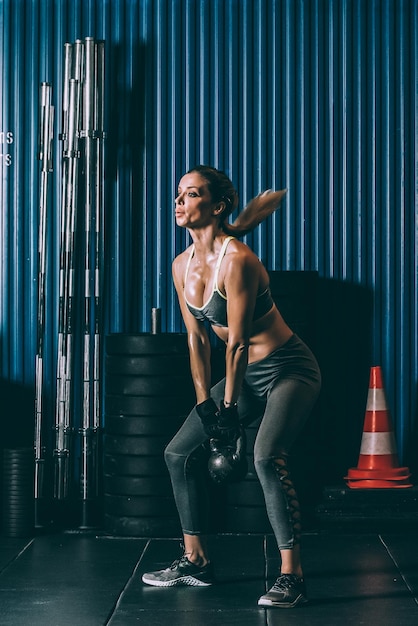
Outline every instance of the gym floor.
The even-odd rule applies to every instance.
[[[143,572],[165,567],[180,555],[179,538],[118,538],[91,531],[40,532],[29,538],[13,538],[0,536],[0,625],[5,626],[126,626],[137,624],[148,626],[271,626],[293,624],[300,626],[348,624],[375,626],[411,626],[418,623],[418,534],[415,528],[382,532],[329,530],[304,533],[302,538],[305,573],[310,601],[307,605],[291,610],[257,608],[257,599],[275,580],[278,564],[273,535],[220,534],[210,538],[211,554],[218,583],[208,588],[180,588],[162,589],[143,585],[141,578]]]

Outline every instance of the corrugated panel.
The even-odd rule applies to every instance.
[[[149,331],[151,306],[161,306],[164,331],[179,331],[182,327],[171,279],[171,259],[187,244],[187,235],[174,227],[172,211],[177,182],[183,172],[198,161],[224,168],[235,182],[243,203],[267,186],[289,188],[283,210],[245,239],[271,270],[318,270],[322,281],[345,286],[373,298],[370,327],[358,335],[371,343],[370,364],[381,364],[402,457],[410,445],[416,413],[418,315],[417,288],[418,224],[417,213],[417,0],[0,0],[1,62],[1,259],[1,377],[33,386],[36,333],[36,272],[39,169],[36,159],[39,82],[51,82],[59,120],[64,42],[91,36],[106,41],[106,275],[106,331]],[[47,299],[49,386],[52,395],[57,321],[58,211],[55,207],[50,218]],[[51,206],[59,205],[61,166],[57,125]],[[336,301],[331,302],[329,315],[339,313]],[[13,143],[7,143],[7,132],[12,133]],[[360,315],[352,324],[365,322]]]

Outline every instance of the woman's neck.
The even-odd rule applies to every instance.
[[[206,227],[205,229],[197,230],[189,230],[189,232],[195,247],[195,255],[204,254],[217,251],[220,245],[226,237],[225,233],[219,228]]]

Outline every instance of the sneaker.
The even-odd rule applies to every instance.
[[[306,590],[304,580],[296,575],[290,574],[284,574],[279,576],[273,586],[265,595],[261,596],[257,604],[261,606],[283,608],[292,608],[299,604],[303,604],[307,602]]]
[[[173,562],[171,566],[165,569],[143,574],[142,581],[149,585],[163,587],[170,587],[179,585],[192,586],[210,586],[213,582],[213,576],[211,562],[203,566],[198,566],[189,561],[189,560],[184,554],[181,558]]]

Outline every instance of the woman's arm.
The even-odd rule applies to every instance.
[[[238,398],[248,362],[248,354],[254,310],[258,291],[260,276],[260,260],[249,250],[240,246],[237,251],[232,251],[227,255],[228,261],[224,280],[224,284],[227,300],[228,337],[226,349],[226,382],[224,398],[225,405],[234,404]]]
[[[197,405],[210,397],[211,375],[211,349],[209,337],[204,324],[195,319],[188,309],[184,297],[184,287],[183,283],[184,269],[183,257],[181,255],[174,260],[172,266],[173,279],[177,294],[182,315],[187,331],[191,372],[196,394]]]

